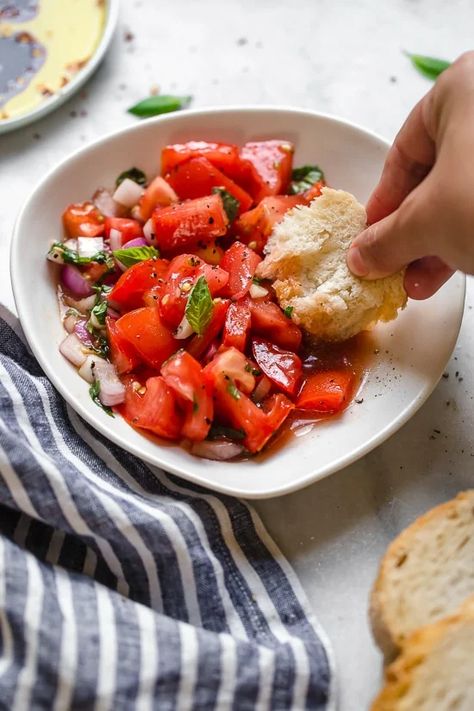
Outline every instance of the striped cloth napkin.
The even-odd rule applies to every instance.
[[[74,413],[54,390],[23,342],[17,321],[2,309],[0,325],[0,711],[66,710],[125,711],[174,710],[331,709],[334,703],[332,668],[328,648],[292,571],[254,513],[244,502],[199,489],[142,462],[102,437]]]

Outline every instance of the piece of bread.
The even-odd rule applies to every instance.
[[[399,657],[387,668],[385,676],[385,686],[373,703],[370,711],[474,711],[474,597],[473,595],[460,609],[458,613],[417,630],[406,642]]]
[[[474,593],[474,489],[459,494],[456,498],[433,509],[418,519],[400,534],[390,545],[380,564],[379,573],[372,592],[369,614],[375,639],[384,653],[386,660],[393,658],[408,636],[417,628],[438,620],[454,612],[465,599]]]
[[[366,225],[366,215],[364,207],[349,193],[324,187],[321,196],[314,199],[310,205],[291,209],[274,229],[265,248],[266,256],[257,269],[258,277],[271,279],[279,302],[282,308],[292,307],[292,320],[319,339],[330,341],[340,341],[351,337],[379,321],[388,321],[396,317],[398,310],[404,307],[407,298],[403,285],[403,273],[373,281],[362,280],[352,274],[346,264],[346,252],[352,240]]]

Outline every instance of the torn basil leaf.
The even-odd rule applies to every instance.
[[[114,257],[119,261],[127,268],[128,268],[140,262],[154,258],[159,258],[159,251],[154,246],[140,246],[138,247],[132,247],[113,251]]]
[[[406,53],[415,68],[426,77],[434,81],[444,71],[449,67],[451,63],[445,60],[433,57],[415,54]]]
[[[240,201],[238,200],[222,187],[215,187],[212,189],[212,193],[220,195],[222,200],[224,209],[230,222],[233,222],[237,216],[240,208]]]
[[[110,407],[104,406],[99,397],[100,391],[100,380],[95,380],[91,385],[89,389],[89,394],[94,403],[110,416],[114,418],[114,413]]]
[[[147,180],[145,173],[141,170],[135,167],[133,167],[119,174],[116,180],[116,187],[118,187],[125,179],[129,179],[138,184],[142,186],[146,186]]]
[[[141,118],[145,118],[179,110],[186,107],[193,98],[189,96],[157,95],[146,98],[128,109],[128,112]]]
[[[189,296],[186,308],[186,318],[193,329],[198,335],[202,335],[211,320],[214,306],[207,282],[205,277],[201,276],[196,282]]]
[[[324,172],[316,165],[307,165],[294,169],[292,172],[292,179],[289,186],[288,193],[291,194],[300,194],[311,188],[317,182],[324,180]]]

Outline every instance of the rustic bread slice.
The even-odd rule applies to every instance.
[[[292,319],[310,333],[322,340],[335,341],[344,340],[370,327],[378,321],[388,321],[396,317],[398,310],[404,307],[407,298],[403,285],[403,273],[373,281],[362,280],[351,273],[346,264],[346,252],[353,238],[366,227],[366,215],[364,207],[350,193],[324,187],[321,196],[314,199],[309,206],[297,207],[290,210],[275,228],[266,245],[266,256],[257,269],[258,277],[271,279],[279,302],[282,308],[292,307]]]
[[[372,592],[370,610],[370,615],[374,637],[388,660],[394,656],[407,637],[417,628],[440,619],[454,612],[467,596],[474,594],[474,489],[460,494],[454,499],[433,509],[418,519],[406,529],[392,542],[381,562],[378,576]]]
[[[370,711],[473,711],[474,707],[474,596],[467,600],[458,613],[417,630],[406,642],[399,657],[386,670],[386,685],[373,703]]]

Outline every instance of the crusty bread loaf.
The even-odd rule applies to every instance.
[[[410,634],[417,628],[440,619],[454,612],[465,599],[474,593],[474,489],[460,494],[454,499],[433,509],[418,519],[406,529],[392,542],[380,564],[379,573],[372,592],[370,610],[370,616],[374,635],[387,660],[393,657]]]
[[[346,252],[352,240],[366,226],[366,215],[364,207],[349,193],[324,187],[321,196],[314,199],[309,206],[297,207],[290,210],[275,228],[267,243],[265,258],[258,267],[257,273],[259,277],[272,279],[276,295],[282,308],[293,307],[292,319],[310,333],[322,340],[337,341],[344,340],[370,327],[378,321],[388,321],[396,317],[398,310],[404,306],[407,298],[403,285],[403,277],[401,273],[386,278],[373,281],[362,280],[352,274],[346,264]]]
[[[387,668],[385,676],[385,686],[373,703],[370,711],[474,711],[474,596],[469,598],[456,614],[417,630],[406,642],[399,657]]]

